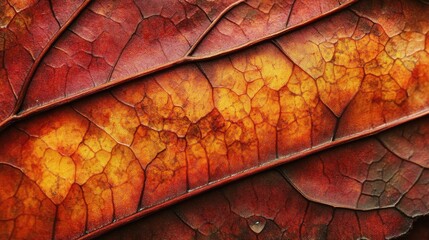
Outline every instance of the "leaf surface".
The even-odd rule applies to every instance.
[[[362,140],[324,151],[247,178],[183,202],[163,211],[104,235],[98,239],[136,238],[147,237],[154,239],[336,239],[389,239],[403,234],[410,229],[413,217],[426,214],[429,210],[427,197],[429,193],[427,147],[421,143],[429,141],[429,118],[425,117]]]
[[[44,238],[62,239],[92,236],[212,188],[262,171],[331,147],[364,137],[427,114],[429,97],[429,22],[421,17],[429,14],[429,7],[417,1],[365,0],[325,18],[320,17],[348,6],[352,2],[298,1],[287,4],[267,2],[219,2],[208,6],[206,2],[156,2],[145,5],[122,1],[95,1],[76,17],[76,21],[66,29],[38,64],[21,108],[3,123],[22,118],[0,133],[0,177],[5,186],[0,191],[0,235],[13,238]],[[426,145],[424,126],[401,132],[392,131],[318,155],[316,160],[300,160],[283,168],[282,175],[268,173],[266,182],[278,182],[280,177],[285,188],[283,196],[292,195],[304,204],[314,201],[315,211],[327,206],[322,226],[330,227],[328,219],[337,222],[363,214],[383,230],[371,233],[378,238],[400,235],[407,230],[413,217],[426,214],[425,182],[420,182],[427,166],[424,149]],[[342,231],[353,234],[360,225],[358,216],[351,229],[341,229],[333,224],[332,236]],[[390,177],[380,176],[377,171],[387,165],[392,166]],[[338,157],[355,156],[355,152],[362,153],[348,162],[339,162]],[[397,223],[397,230],[390,229],[383,216]],[[177,226],[185,232],[196,234],[189,226]],[[320,172],[321,166],[329,168],[329,173]],[[43,109],[57,107],[33,117]],[[297,228],[304,226],[302,220],[292,227]],[[258,232],[259,225],[249,229]],[[82,100],[67,103],[77,97]],[[32,228],[40,223],[46,226]]]
[[[33,74],[41,60],[53,43],[61,34],[79,13],[90,1],[77,0],[69,1],[63,4],[58,1],[51,2],[46,0],[40,1],[2,1],[0,7],[0,34],[1,38],[0,47],[1,66],[0,71],[0,94],[1,98],[0,120],[0,124],[4,125],[6,120],[12,115],[18,111],[25,95]]]
[[[314,1],[311,8],[303,9],[308,4],[307,0],[285,1],[276,0],[260,1],[227,0],[217,1],[179,1],[175,0],[142,2],[129,0],[123,1],[111,1],[97,0],[85,8],[79,8],[80,14],[69,28],[60,29],[62,33],[56,42],[51,41],[29,73],[25,72],[33,61],[23,59],[21,64],[14,65],[14,73],[18,71],[21,76],[18,80],[4,78],[4,84],[22,84],[17,87],[24,90],[13,99],[9,88],[5,85],[4,90],[8,107],[0,117],[3,126],[27,114],[96,92],[109,87],[185,61],[191,61],[195,58],[200,59],[211,57],[229,52],[244,46],[253,44],[273,35],[277,35],[345,7],[356,0],[338,1],[334,0]],[[31,39],[31,33],[27,33],[28,43],[33,45],[40,39]],[[72,12],[72,6],[61,5],[62,12]],[[54,1],[52,10],[61,4]],[[46,24],[52,19],[46,18],[41,24]],[[240,38],[235,34],[238,30],[243,33]],[[42,26],[49,31],[52,27]],[[48,1],[44,1],[47,8],[49,8]],[[230,42],[227,46],[224,41]]]

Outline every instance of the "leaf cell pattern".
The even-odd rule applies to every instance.
[[[71,23],[76,16],[90,1],[77,0],[67,1],[64,4],[59,1],[50,1],[46,0],[36,1],[25,1],[5,0],[0,3],[0,57],[1,61],[0,72],[0,101],[1,105],[0,112],[0,122],[2,126],[6,119],[18,111],[25,95],[32,76],[36,70],[37,66],[52,44]]]
[[[89,1],[85,1],[74,13],[71,19],[45,47],[42,54],[32,56],[33,60],[25,52],[26,46],[46,42],[44,33],[41,39],[33,37],[34,33],[21,30],[25,43],[14,39],[14,35],[7,33],[14,30],[14,24],[3,24],[8,27],[4,38],[5,48],[2,52],[6,57],[4,70],[12,74],[5,74],[2,90],[5,107],[1,116],[3,126],[28,113],[89,94],[121,82],[128,81],[149,73],[194,58],[194,52],[200,54],[199,59],[218,55],[261,40],[271,34],[278,34],[332,12],[343,8],[354,1],[352,0],[338,2],[333,0],[318,1],[311,4],[315,7],[304,12],[291,1],[235,1],[230,0],[216,1],[187,1],[177,0],[140,2],[142,1],[115,1],[97,0],[86,7]],[[53,32],[56,19],[59,24],[67,14],[71,14],[78,3],[71,2],[63,6],[60,1],[53,1],[51,6],[48,1],[44,1],[46,10],[54,12],[53,14],[35,11],[39,8],[33,1],[21,2],[22,9],[29,8],[26,20],[29,27],[40,36],[39,27]],[[5,22],[10,22],[14,15],[21,8],[14,9],[14,2],[5,5]],[[219,37],[211,32],[219,33],[231,41],[226,50],[220,46],[214,39]],[[247,34],[232,42],[234,31],[239,30]],[[308,5],[307,1],[296,0],[296,5]],[[15,45],[22,51],[9,50],[9,45]],[[197,50],[200,46],[211,51]],[[239,28],[231,31],[231,24]],[[27,27],[23,22],[20,29]]]
[[[426,196],[429,191],[427,177],[427,148],[421,143],[429,140],[428,116],[377,135],[346,145],[327,150],[259,174],[191,199],[158,213],[102,236],[98,239],[120,239],[146,237],[157,239],[338,239],[389,239],[399,236],[410,229],[413,217],[428,213]],[[391,143],[401,141],[408,147],[404,149]]]
[[[326,148],[363,137],[427,114],[429,97],[429,22],[421,17],[427,15],[429,7],[418,1],[363,0],[349,7],[352,1],[219,1],[213,4],[203,1],[171,1],[147,3],[107,1],[71,2],[60,11],[53,3],[41,1],[36,4],[47,4],[50,11],[40,23],[34,22],[41,7],[30,1],[24,7],[9,0],[2,8],[6,14],[1,20],[4,39],[2,93],[5,104],[1,109],[4,130],[0,133],[0,178],[4,186],[0,191],[0,236],[7,238],[46,238],[65,239],[95,235],[122,222],[137,218],[213,187],[308,155]],[[292,238],[308,236],[332,237],[347,233],[362,237],[387,238],[401,234],[409,228],[412,217],[427,214],[426,139],[424,126],[419,122],[406,129],[395,130],[296,162],[261,176],[262,182],[283,185],[276,201],[283,202],[288,196],[306,209],[296,213],[302,215],[293,226]],[[231,203],[247,197],[231,187],[241,197],[234,199],[226,193],[215,193],[212,197],[224,203],[228,224],[211,226],[189,220],[201,218],[188,210],[165,215],[183,235],[237,234],[241,227],[221,230],[222,226],[231,227],[232,221],[243,223],[250,238],[263,231],[266,224],[285,237],[286,226],[275,221],[274,213],[256,212],[245,213],[233,209],[247,207]],[[18,51],[29,51],[34,33],[24,31],[21,37],[11,37],[17,23],[22,29],[44,24],[54,18],[58,30],[45,35],[28,61],[9,58]],[[337,224],[345,219],[356,219],[351,229],[341,229]],[[307,217],[310,225],[320,220],[322,229],[303,230]],[[161,228],[148,225],[153,234],[165,234],[156,230]],[[380,227],[371,234],[369,222]],[[391,230],[387,220],[400,227]],[[55,106],[44,114],[32,115]],[[355,159],[345,161],[349,155],[356,155]],[[264,225],[251,225],[252,220]],[[319,182],[323,187],[308,183]],[[24,24],[20,19],[28,15]]]

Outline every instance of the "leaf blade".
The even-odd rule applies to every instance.
[[[395,56],[386,48],[375,48],[375,52],[360,56],[357,48],[349,47],[366,37],[387,46],[396,36],[386,34],[397,26],[383,20],[383,16],[375,20],[367,20],[363,16],[368,9],[360,10],[362,4],[341,13],[270,42],[265,42],[245,51],[209,61],[187,64],[146,77],[46,113],[16,124],[2,133],[0,139],[4,145],[0,147],[2,166],[13,166],[36,184],[51,203],[57,205],[58,220],[55,233],[58,237],[78,236],[86,231],[93,231],[118,219],[133,219],[198,193],[241,177],[267,169],[323,149],[365,136],[426,114],[427,110],[427,72],[425,66],[428,61],[427,46],[421,44],[424,24],[407,26],[403,37],[411,44],[406,55]],[[305,48],[306,41],[298,41],[303,36],[311,39],[318,34],[310,31],[317,28],[326,35],[331,35],[334,50],[331,59],[322,54],[308,64],[296,58],[295,51]],[[410,23],[418,22],[418,16],[409,14],[410,10],[428,11],[414,3],[406,3]],[[331,65],[333,75],[327,70],[321,73],[311,72],[313,63]],[[77,220],[76,228],[70,230],[63,219],[72,216]],[[391,64],[370,65],[375,56],[382,56],[380,62],[390,58]],[[341,97],[330,94],[323,82],[332,84]],[[351,76],[358,81],[349,90],[344,81]],[[69,213],[68,206],[75,202],[81,210]],[[345,30],[335,30],[337,23],[343,21]],[[376,24],[368,31],[370,21],[380,22],[386,25]],[[295,46],[289,47],[287,39],[294,38]],[[349,31],[350,26],[356,26],[357,32]],[[398,62],[404,59],[409,63],[394,64]],[[415,68],[410,76],[410,66]]]

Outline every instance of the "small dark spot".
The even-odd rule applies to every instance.
[[[380,37],[383,33],[384,32],[380,25],[374,25],[371,32],[374,36]]]
[[[188,131],[186,135],[190,137],[197,138],[201,138],[201,132],[198,126],[199,125],[194,124],[192,125],[188,128]]]

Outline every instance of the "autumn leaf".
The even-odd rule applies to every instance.
[[[429,176],[427,155],[428,149],[421,143],[429,140],[428,116],[400,126],[379,134],[341,146],[330,149],[255,175],[178,204],[163,211],[104,235],[100,239],[137,239],[141,238],[158,239],[172,239],[179,234],[185,239],[382,239],[395,237],[409,230],[414,217],[428,213],[429,199],[421,194],[428,191],[428,182]]]
[[[1,3],[2,65],[0,79],[1,110],[0,157],[0,239],[90,238],[218,186],[253,175],[249,178],[163,211],[136,224],[144,229],[136,234],[150,238],[252,238],[361,238],[380,239],[398,236],[408,231],[415,217],[427,214],[427,125],[424,117],[429,111],[429,21],[423,17],[429,13],[429,7],[420,1],[363,0],[359,1],[307,0],[285,1],[117,1],[69,1],[65,4],[42,0],[21,2],[9,1]]]

